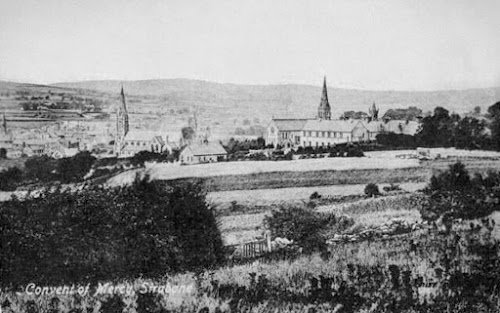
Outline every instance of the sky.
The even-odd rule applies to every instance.
[[[434,90],[478,88],[500,86],[500,0],[424,0],[420,1],[390,0],[365,1],[355,0],[271,0],[105,0],[0,0],[0,79],[19,82],[46,83],[104,79],[135,80],[166,78],[185,78],[237,84],[300,84],[321,85],[323,76],[327,76],[329,87],[372,90]]]

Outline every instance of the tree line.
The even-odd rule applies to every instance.
[[[390,147],[401,147],[414,148],[419,146],[424,147],[453,147],[461,149],[469,149],[500,150],[500,102],[498,102],[488,108],[488,114],[483,119],[470,116],[461,117],[459,114],[451,113],[444,108],[440,107],[435,108],[433,114],[423,118],[420,130],[414,135],[388,133],[384,133],[377,135],[377,142],[382,145]]]

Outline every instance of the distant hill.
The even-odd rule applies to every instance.
[[[185,106],[201,106],[208,110],[212,107],[216,109],[242,110],[250,112],[255,111],[260,115],[264,113],[271,115],[277,115],[314,116],[320,99],[321,91],[320,86],[300,85],[250,85],[222,84],[197,80],[181,79],[163,79],[159,80],[119,81],[114,80],[74,82],[53,84],[58,87],[79,88],[114,93],[118,93],[122,82],[127,95],[162,97],[165,104],[175,104]],[[379,107],[382,116],[386,110],[393,108],[405,108],[411,106],[421,108],[424,112],[433,110],[437,106],[442,106],[453,112],[462,113],[470,112],[475,106],[480,106],[484,112],[487,107],[500,100],[500,87],[479,89],[435,91],[370,91],[329,87],[328,91],[334,118],[338,117],[345,111],[367,111],[374,100]]]

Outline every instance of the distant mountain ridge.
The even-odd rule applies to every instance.
[[[242,107],[259,109],[261,108],[274,115],[314,116],[321,97],[321,85],[316,86],[295,84],[273,85],[243,85],[202,81],[186,79],[156,79],[152,80],[126,81],[112,80],[73,82],[51,84],[58,87],[86,89],[112,93],[118,93],[123,83],[126,94],[140,96],[162,96],[168,101],[188,105],[200,105],[242,109]],[[433,110],[436,106],[441,106],[453,112],[464,113],[472,111],[474,107],[479,106],[484,110],[491,105],[500,100],[500,87],[459,90],[429,91],[375,91],[337,88],[328,86],[328,94],[334,117],[340,116],[344,111],[355,110],[366,111],[374,101],[380,109],[382,113],[391,108],[404,108],[415,105],[425,111]]]

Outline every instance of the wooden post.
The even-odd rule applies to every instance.
[[[267,244],[267,252],[272,252],[271,238],[271,234],[269,230],[266,230],[265,235],[266,240]]]

